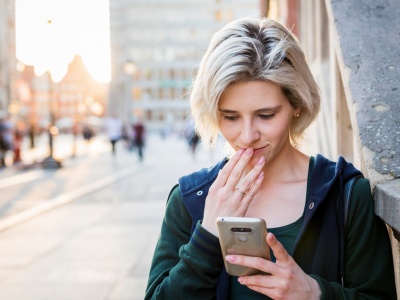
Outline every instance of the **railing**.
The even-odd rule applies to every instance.
[[[319,143],[315,148],[324,155],[335,160],[338,155],[342,155],[357,166],[370,181],[374,197],[376,214],[386,222],[391,239],[394,258],[398,296],[400,300],[400,130],[400,55],[400,46],[398,42],[400,37],[400,25],[396,17],[400,12],[400,3],[396,0],[381,1],[369,0],[353,0],[339,1],[327,0],[299,1],[299,37],[306,53],[313,72],[321,88],[322,102],[320,118],[308,133]]]

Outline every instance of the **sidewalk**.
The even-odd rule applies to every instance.
[[[62,160],[81,155],[90,152],[103,152],[108,151],[108,142],[105,135],[101,134],[98,136],[94,137],[90,143],[88,143],[79,135],[75,137],[71,134],[60,134],[54,137],[54,157]],[[30,164],[39,161],[41,161],[49,155],[49,140],[47,132],[35,137],[35,147],[30,149],[30,142],[28,137],[24,137],[21,147],[21,159],[24,164]],[[14,153],[12,151],[8,151],[6,157],[7,166],[13,167],[13,157]]]
[[[63,205],[39,215],[0,233],[0,299],[14,300],[43,300],[48,299],[67,300],[104,300],[143,299],[150,263],[159,232],[168,193],[179,177],[200,168],[209,166],[222,156],[200,150],[194,160],[185,141],[174,137],[164,140],[157,136],[151,136],[148,141],[143,164],[139,162],[137,154],[125,151],[121,143],[114,158],[107,149],[90,155],[83,155],[65,161],[65,167],[47,175],[23,184],[24,188],[30,190],[31,197],[59,192],[55,197],[46,198],[42,203],[53,203],[63,197],[68,200]],[[22,185],[14,185],[13,191],[21,190]]]

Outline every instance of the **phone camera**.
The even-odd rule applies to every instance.
[[[233,232],[246,233],[248,233],[252,231],[252,229],[250,228],[238,227],[235,227],[231,228],[232,233]]]

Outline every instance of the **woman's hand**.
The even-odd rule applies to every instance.
[[[254,257],[235,255],[229,255],[225,258],[231,263],[255,268],[270,274],[271,275],[256,275],[239,277],[239,282],[248,287],[273,299],[320,299],[321,295],[321,291],[318,283],[304,272],[287,252],[272,233],[268,233],[266,239],[276,258],[276,263],[258,257]]]
[[[261,157],[256,164],[243,180],[241,180],[243,173],[254,153],[253,149],[250,148],[245,150],[241,149],[231,158],[219,173],[216,179],[210,188],[205,204],[204,217],[202,223],[203,227],[216,236],[218,236],[216,224],[217,217],[243,217],[246,212],[248,207],[258,190],[263,179],[263,174],[262,169],[265,163],[265,158]]]

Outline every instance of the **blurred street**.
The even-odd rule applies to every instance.
[[[55,156],[63,159],[63,168],[55,170],[44,170],[38,167],[22,170],[12,167],[3,168],[0,172],[0,299],[15,300],[77,299],[104,300],[143,299],[152,255],[158,235],[168,193],[180,176],[203,167],[209,166],[223,157],[220,150],[212,153],[199,146],[195,160],[185,140],[175,135],[164,139],[157,135],[149,135],[144,153],[144,161],[140,162],[136,152],[126,150],[122,142],[118,142],[116,156],[112,156],[108,140],[102,136],[96,137],[90,145],[81,140],[77,141],[74,151],[71,142],[61,141],[73,137],[59,136],[55,142]],[[23,159],[32,161],[47,154],[45,138],[36,150],[25,153]]]

